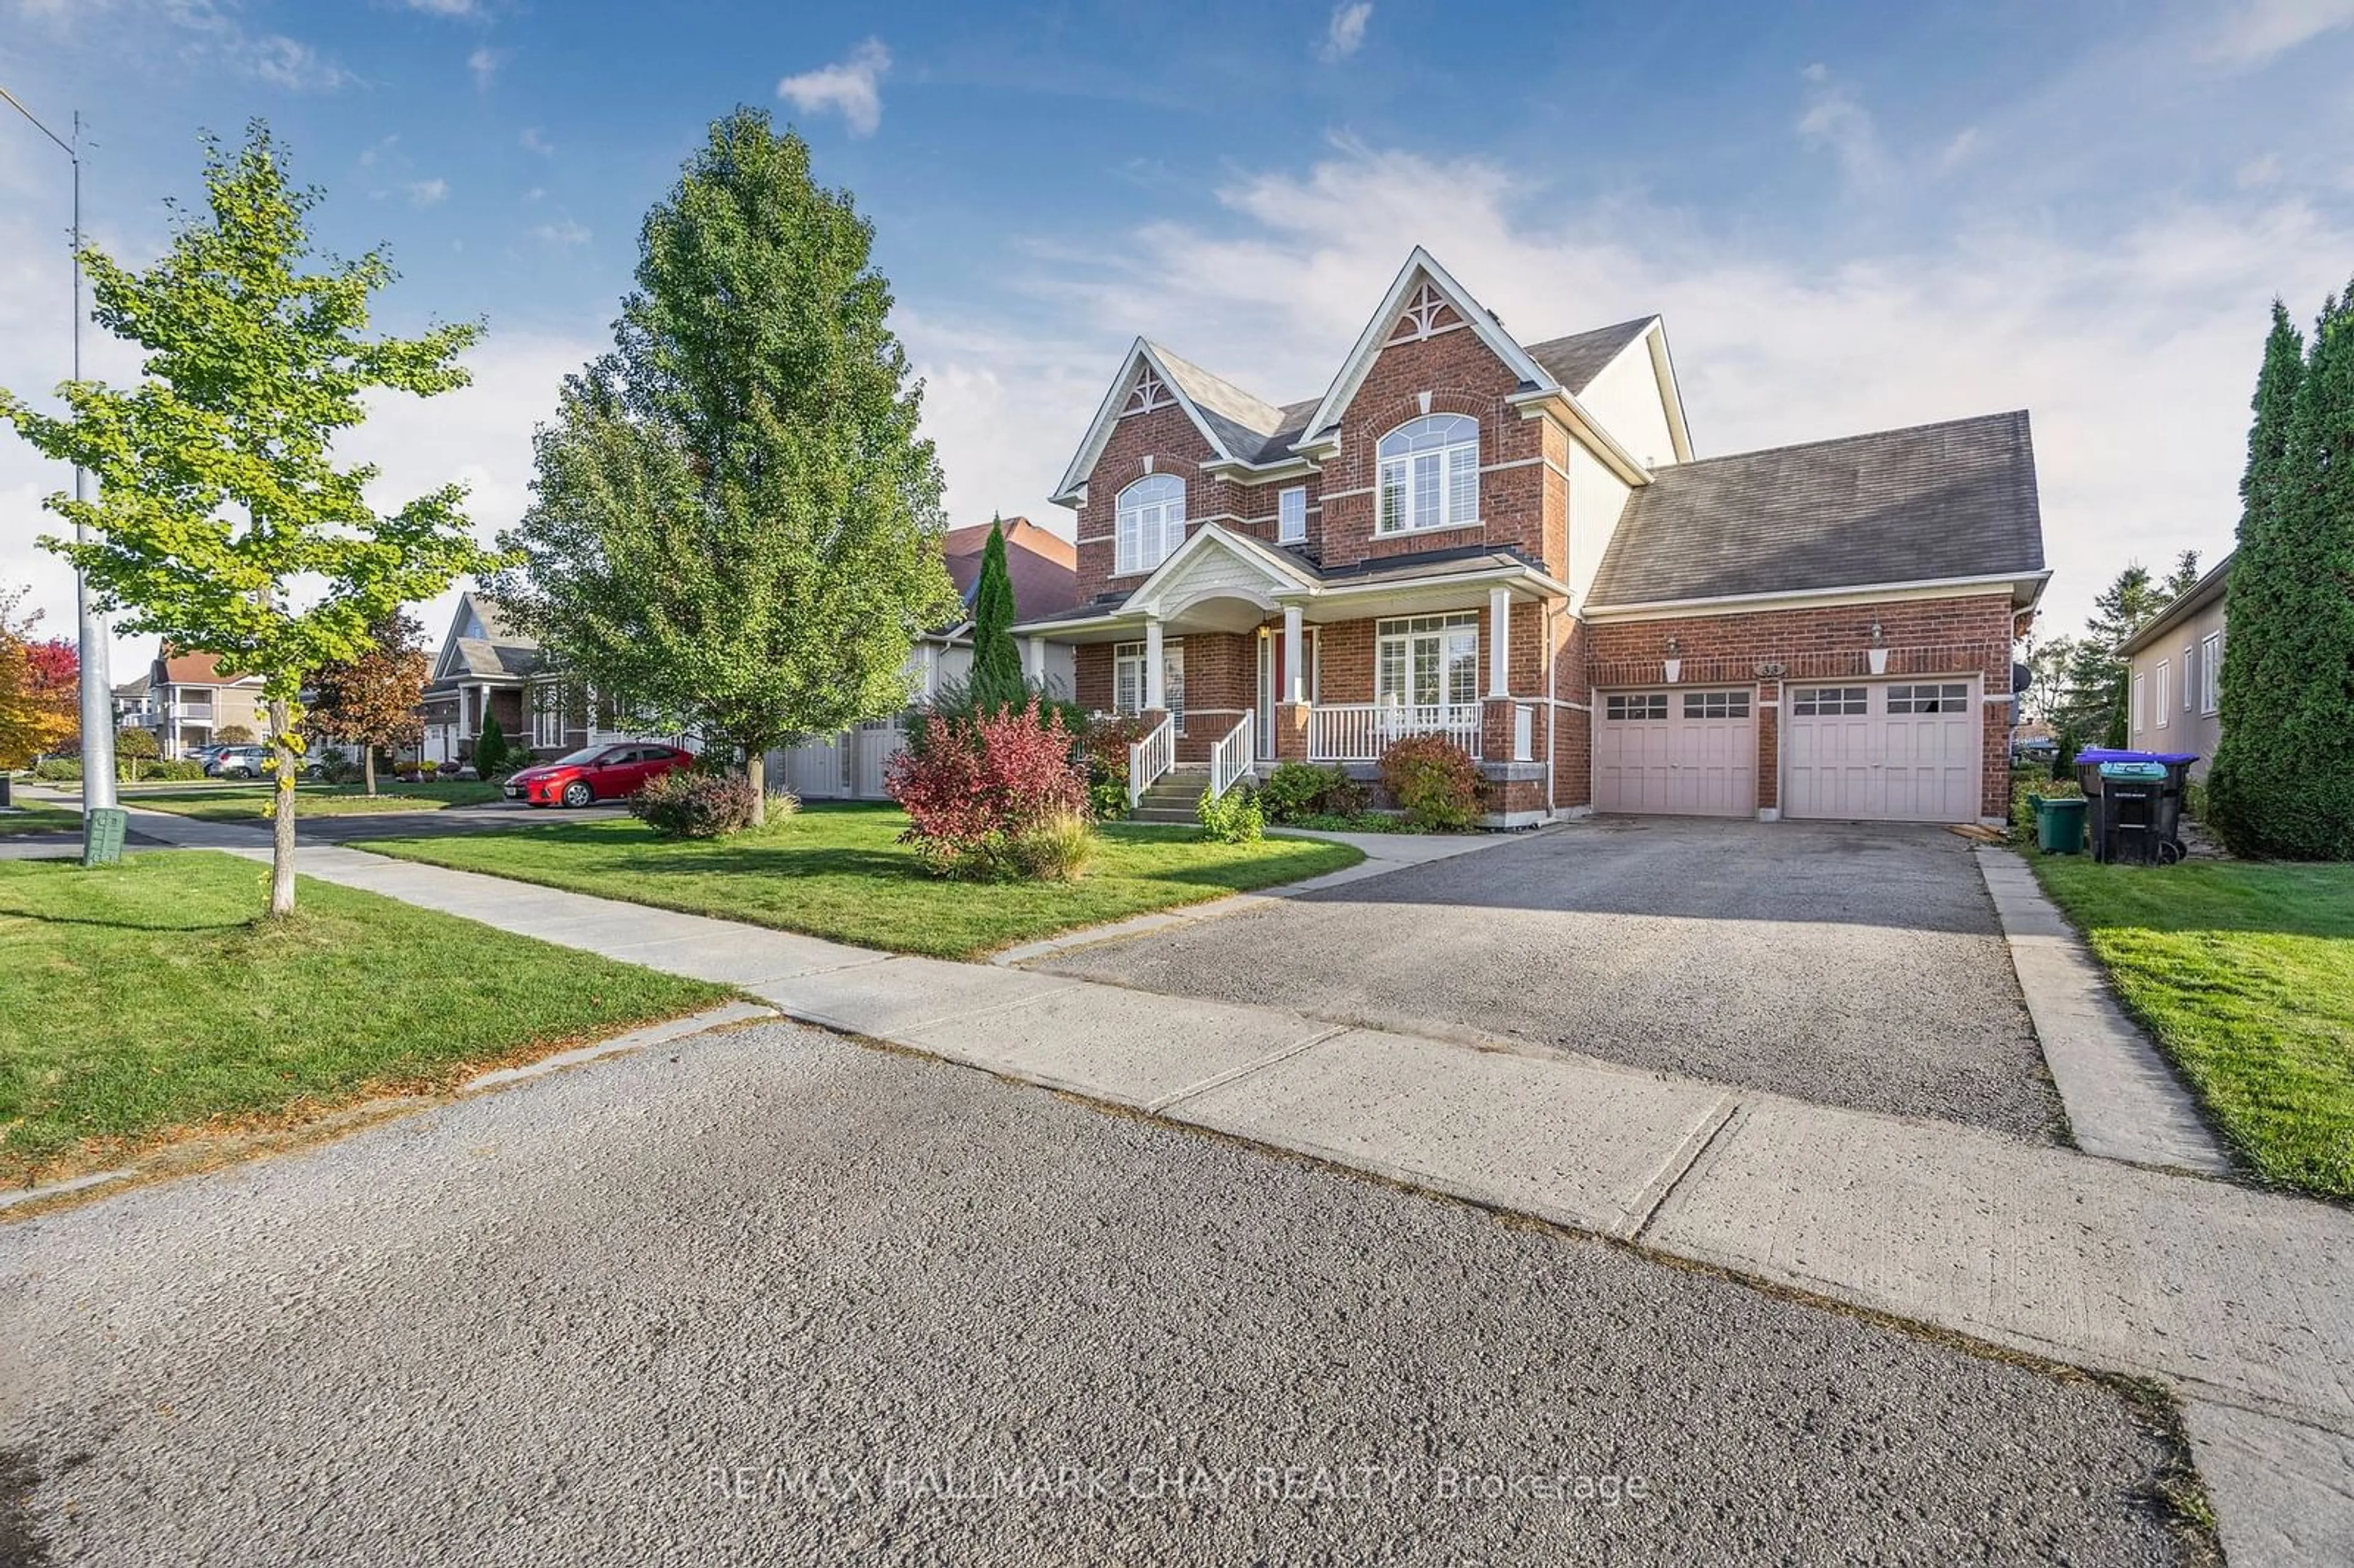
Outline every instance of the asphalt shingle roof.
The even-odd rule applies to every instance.
[[[1527,354],[1573,396],[1582,393],[1597,375],[1659,317],[1649,315],[1533,344],[1524,345]]]
[[[2029,416],[2022,410],[1698,461],[1657,471],[1653,482],[1634,492],[1599,569],[1590,601],[1607,606],[2030,573],[2044,567]]]

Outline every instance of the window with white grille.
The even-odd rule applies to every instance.
[[[1459,415],[1430,415],[1412,420],[1385,435],[1377,445],[1378,483],[1376,532],[1384,535],[1477,524],[1479,508],[1479,435],[1477,420]]]
[[[1304,486],[1285,488],[1278,493],[1278,542],[1284,544],[1304,543],[1307,535],[1306,518],[1306,490]]]
[[[1828,687],[1824,688],[1798,688],[1793,693],[1792,712],[1795,716],[1843,716],[1866,715],[1869,711],[1868,690],[1862,687]]]
[[[1116,535],[1116,572],[1125,574],[1146,572],[1157,567],[1183,542],[1185,497],[1183,481],[1172,474],[1152,474],[1137,481],[1120,493],[1117,505]]]
[[[1750,716],[1750,694],[1747,691],[1693,692],[1683,694],[1682,715],[1685,719],[1742,719]]]
[[[1432,706],[1469,705],[1477,700],[1478,618],[1474,613],[1380,620],[1376,624],[1376,701],[1386,705]]]
[[[1649,694],[1611,694],[1606,699],[1605,718],[1609,721],[1664,720],[1668,716],[1669,700],[1667,693]]]
[[[1114,645],[1114,713],[1131,717],[1144,712],[1148,643],[1138,641]],[[1183,641],[1175,640],[1163,641],[1163,698],[1166,710],[1172,715],[1176,734],[1184,734]]]
[[[1887,712],[1892,715],[1960,713],[1967,711],[1967,683],[1893,684],[1888,688]]]

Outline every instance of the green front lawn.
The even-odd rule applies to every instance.
[[[332,785],[304,784],[296,787],[297,817],[427,810],[495,801],[502,797],[496,783],[459,780],[411,784],[387,779],[379,781],[377,796],[368,797],[360,784]],[[266,781],[224,787],[219,784],[119,792],[123,803],[213,821],[242,821],[267,817],[271,810],[272,789]]]
[[[79,809],[21,800],[16,801],[17,810],[0,813],[0,836],[69,832],[80,832],[81,818]]]
[[[1108,824],[1093,863],[1075,884],[943,881],[925,874],[896,838],[908,821],[896,807],[852,805],[809,808],[767,835],[704,842],[659,841],[635,821],[612,820],[493,833],[364,844],[377,853],[687,912],[738,920],[874,948],[960,959],[1125,916],[1302,879],[1354,864],[1363,857],[1352,847],[1301,838],[1233,844],[1204,842],[1193,828]]]
[[[2184,1075],[2224,1134],[2268,1180],[2322,1196],[2354,1199],[2354,866],[2200,862],[2161,868],[2099,864],[2082,858],[2031,856],[2046,889],[2084,934],[2123,997]]]
[[[256,923],[269,869],[222,853],[175,852],[141,855],[97,871],[58,862],[0,862],[0,1177],[25,1183],[48,1171],[102,1164],[175,1131],[295,1121],[376,1092],[441,1089],[483,1067],[697,1010],[727,997],[728,989],[628,966],[367,894],[302,879],[297,916],[284,924]]]

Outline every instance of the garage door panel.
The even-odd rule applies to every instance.
[[[1786,687],[1787,718],[1785,809],[1792,816],[1859,820],[1964,821],[1977,819],[1982,728],[1975,682],[1946,680]]]
[[[1593,801],[1597,810],[1667,814],[1746,815],[1755,809],[1756,741],[1755,693],[1743,689],[1698,692],[1661,691],[1598,694],[1595,710]]]

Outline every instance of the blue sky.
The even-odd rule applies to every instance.
[[[873,221],[960,522],[1003,511],[1068,527],[1044,499],[1129,337],[1142,332],[1277,401],[1318,394],[1409,247],[1423,242],[1527,340],[1662,311],[1702,455],[2020,406],[2034,411],[2056,622],[2072,625],[2122,561],[2228,547],[2249,386],[2272,294],[2306,317],[2354,270],[2354,0],[1956,5],[1471,5],[1406,0],[1289,5],[633,5],[582,0],[0,0],[0,83],[60,124],[79,105],[91,126],[88,222],[101,244],[138,260],[164,242],[165,197],[196,193],[196,132],[265,116],[327,199],[319,230],[334,250],[388,243],[403,275],[379,318],[395,328],[434,315],[486,317],[474,390],[433,403],[389,405],[354,447],[384,465],[387,499],[462,477],[486,534],[522,508],[531,432],[562,374],[598,350],[633,260],[636,227],[710,119],[740,101],[768,106],[810,137],[822,179],[851,188]],[[0,125],[0,386],[38,390],[65,375],[64,161],[20,123]],[[68,577],[32,546],[39,496],[66,480],[0,437],[0,583],[25,583],[69,625]],[[123,377],[131,364],[98,348],[92,373]]]

